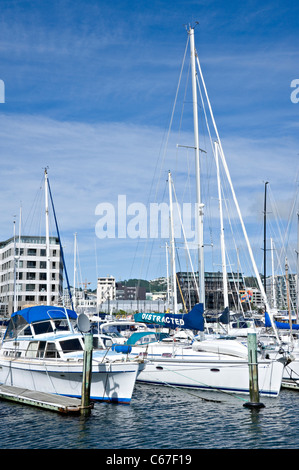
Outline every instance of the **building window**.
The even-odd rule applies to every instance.
[[[34,301],[35,297],[34,299],[34,296],[30,295],[26,295],[28,296],[25,296],[25,301]]]
[[[27,280],[35,280],[36,278],[36,273],[33,273],[27,272],[26,277]]]
[[[36,256],[36,251],[38,250],[30,248],[27,250],[27,255],[30,256]]]
[[[26,291],[34,291],[35,289],[35,284],[26,284]]]
[[[36,261],[27,261],[27,268],[36,268]]]

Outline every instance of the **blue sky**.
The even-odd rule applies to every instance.
[[[166,241],[134,239],[98,239],[95,234],[95,227],[99,217],[94,213],[98,204],[106,202],[116,205],[119,195],[126,195],[128,204],[138,202],[145,204],[165,200],[165,184],[168,169],[173,172],[180,197],[186,192],[187,156],[176,151],[177,136],[170,139],[167,156],[162,155],[187,39],[185,25],[199,23],[195,30],[196,46],[231,175],[256,256],[258,267],[261,268],[263,191],[265,180],[270,182],[269,196],[274,200],[281,219],[282,227],[286,226],[298,184],[299,155],[299,104],[291,101],[291,81],[299,77],[298,62],[298,3],[278,1],[221,2],[217,1],[124,1],[28,1],[0,0],[0,78],[5,84],[5,103],[0,103],[1,209],[0,240],[12,237],[14,215],[18,215],[21,204],[23,217],[22,230],[23,234],[38,234],[43,231],[43,217],[36,208],[43,176],[43,169],[47,166],[70,277],[72,278],[73,238],[76,231],[82,277],[95,286],[97,275],[114,275],[118,280],[133,277],[155,278],[166,274],[164,247]],[[192,145],[192,114],[189,95],[184,100],[181,94],[177,104],[178,111],[173,123],[174,130],[179,131],[180,113],[184,103],[184,126],[180,131],[180,143]],[[290,230],[290,253],[294,253],[297,232],[295,211]],[[207,270],[218,268],[207,248]],[[269,226],[275,228],[274,211],[272,207]],[[210,164],[203,161],[203,172],[209,172]],[[194,166],[192,156],[188,156],[188,165]],[[202,134],[200,142],[203,147],[207,142]],[[208,229],[206,244],[210,243]]]

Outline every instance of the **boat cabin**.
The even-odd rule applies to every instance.
[[[76,313],[70,310],[66,311],[64,308],[39,306],[19,311],[12,315],[3,339],[1,351],[2,356],[18,358],[35,358],[39,359],[62,358],[69,360],[81,352],[83,358],[84,344],[84,335],[75,330],[75,325],[74,321],[77,317]],[[96,350],[106,350],[112,346],[113,342],[111,337],[101,334],[97,334],[93,336],[93,348]]]

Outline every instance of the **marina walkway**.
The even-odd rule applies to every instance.
[[[0,399],[12,401],[29,405],[62,413],[81,413],[82,408],[80,399],[58,395],[45,393],[7,385],[0,385]]]

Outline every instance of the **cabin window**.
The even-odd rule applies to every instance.
[[[39,345],[37,352],[37,357],[41,358],[45,355],[44,354],[46,343],[45,341],[41,341],[40,340]]]
[[[36,335],[41,334],[49,333],[53,332],[53,329],[50,321],[46,321],[44,322],[40,322],[32,324]]]
[[[30,326],[29,325],[24,329],[23,334],[25,336],[31,336],[32,334]]]
[[[102,338],[104,343],[105,347],[108,348],[112,347],[113,343],[112,339],[104,338]]]
[[[57,351],[55,343],[48,342],[46,347],[46,351],[44,357],[47,358],[55,358],[60,357],[59,352]]]
[[[63,340],[65,341],[60,341],[60,345],[64,353],[76,352],[77,351],[82,351],[82,346],[79,340],[80,339],[74,338],[73,339]]]
[[[27,349],[26,353],[26,357],[35,358],[37,355],[38,346],[38,342],[30,342]]]

